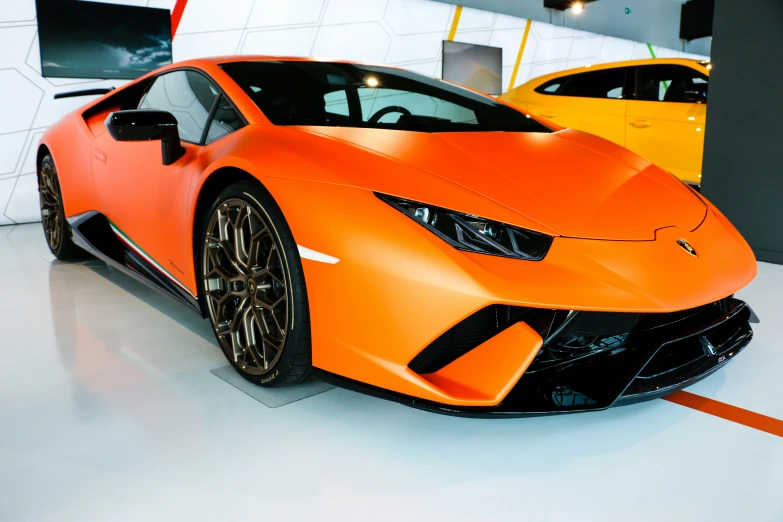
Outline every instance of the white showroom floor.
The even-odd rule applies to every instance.
[[[190,311],[95,261],[68,264],[52,261],[39,224],[0,228],[0,522],[301,520],[316,521],[680,521],[783,522],[783,437],[662,400],[595,413],[543,418],[488,420],[445,417],[339,389],[270,409],[209,372],[226,364],[206,323]],[[761,320],[751,345],[725,368],[688,391],[774,419],[783,420],[783,266],[761,264],[758,278],[738,295],[752,305]]]

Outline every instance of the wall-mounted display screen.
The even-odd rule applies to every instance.
[[[451,81],[467,86],[492,95],[500,95],[502,91],[502,49],[494,47],[448,41],[443,41],[443,52],[442,78]]]
[[[103,3],[81,0],[36,0],[42,73],[44,77],[119,79],[134,79],[150,71],[172,62],[170,12],[166,9],[161,9]]]

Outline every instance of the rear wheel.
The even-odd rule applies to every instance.
[[[199,261],[201,288],[205,306],[218,342],[229,361],[244,378],[258,385],[271,386],[298,383],[309,377],[312,365],[309,314],[303,271],[295,242],[281,211],[269,194],[256,183],[240,182],[225,188],[202,219],[201,249]]]
[[[72,230],[65,218],[60,187],[56,169],[51,155],[47,154],[38,165],[39,181],[39,199],[42,223],[47,243],[52,254],[59,259],[72,259],[85,256],[85,252],[74,244],[72,238]]]

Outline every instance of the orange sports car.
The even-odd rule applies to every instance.
[[[62,119],[44,135],[37,154],[43,227],[51,251],[61,259],[92,254],[208,317],[225,356],[243,377],[261,386],[295,385],[312,375],[386,398],[442,413],[505,416],[595,410],[657,397],[689,385],[720,368],[750,343],[753,312],[732,295],[756,276],[755,258],[743,238],[715,207],[676,178],[618,145],[581,131],[566,130],[466,88],[399,69],[344,62],[246,56],[194,60],[165,67],[105,95]]]

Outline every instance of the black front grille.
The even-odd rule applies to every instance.
[[[664,342],[623,394],[624,397],[638,396],[649,393],[656,393],[700,376],[715,369],[736,354],[751,340],[753,332],[748,323],[751,311],[743,304],[739,305],[737,300],[732,300],[728,305],[716,303],[716,307],[703,309],[697,316],[703,320],[701,325],[693,324],[691,329],[683,335]]]
[[[541,350],[528,369],[526,373],[534,373],[565,364],[569,364],[586,357],[590,357],[602,352],[621,348],[625,343],[631,330],[639,321],[639,314],[629,313],[587,312],[571,312],[565,316],[558,314],[551,329],[545,337]]]

